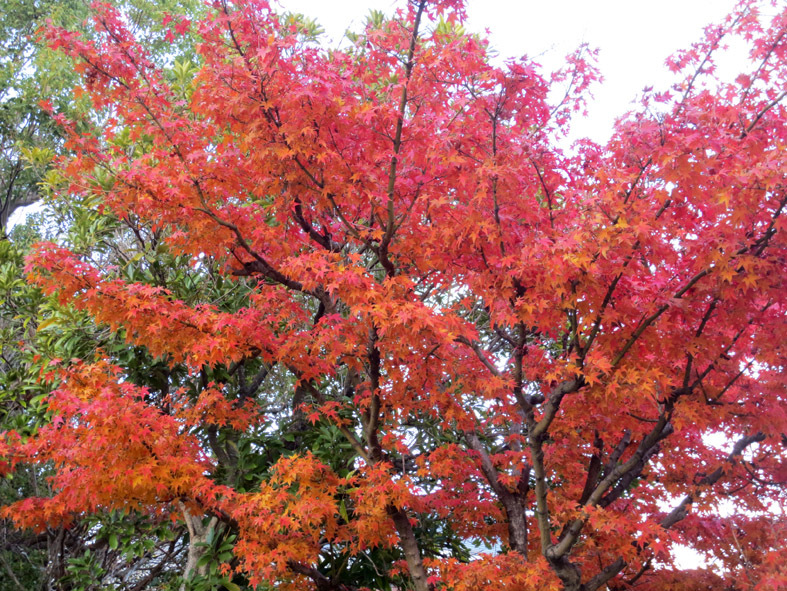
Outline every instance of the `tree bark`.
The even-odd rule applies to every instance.
[[[184,582],[181,587],[181,591],[185,591],[186,586],[185,582],[192,579],[196,576],[205,576],[207,573],[207,565],[198,566],[198,561],[206,553],[206,546],[198,546],[197,543],[206,543],[209,534],[216,526],[218,521],[216,517],[212,517],[206,526],[203,523],[203,516],[192,514],[182,502],[180,505],[189,534],[189,542],[186,566],[184,569]]]
[[[400,538],[400,544],[404,552],[413,583],[413,587],[415,591],[430,591],[430,587],[427,581],[427,574],[424,567],[417,540],[408,516],[402,508],[389,507],[389,512],[394,522],[398,534]]]

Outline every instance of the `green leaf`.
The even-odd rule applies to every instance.
[[[341,516],[344,520],[344,521],[349,523],[350,520],[348,514],[346,506],[345,501],[346,500],[342,499],[339,505],[339,511]]]

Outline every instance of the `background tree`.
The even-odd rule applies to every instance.
[[[49,238],[68,245],[85,257],[125,264],[124,252],[135,245],[128,240],[131,231],[111,216],[96,212],[96,200],[73,200],[43,205],[43,213],[10,231],[7,227],[8,218],[16,208],[46,199],[60,175],[49,167],[51,159],[63,149],[63,133],[39,104],[45,99],[86,127],[99,122],[88,98],[71,96],[78,78],[69,59],[36,41],[36,31],[47,23],[80,28],[89,36],[89,6],[83,2],[3,2],[0,112],[0,169],[2,189],[0,272],[0,429],[13,429],[27,437],[48,420],[42,400],[53,386],[52,380],[41,380],[49,361],[92,356],[97,346],[150,380],[144,366],[156,365],[117,336],[94,324],[87,315],[60,304],[24,281],[24,258],[34,241]],[[181,575],[186,530],[172,532],[170,527],[154,527],[137,517],[125,520],[119,515],[90,516],[67,531],[57,527],[34,533],[12,529],[10,521],[3,520],[0,553],[0,589],[68,588],[107,587],[131,574],[135,584],[143,580],[150,569],[163,570],[149,555],[179,539],[180,545],[165,567],[171,576]],[[166,10],[192,11],[199,6],[186,4],[130,2],[120,6],[133,29],[161,64],[180,56],[180,69],[172,74],[175,79],[188,63],[193,41],[183,37],[176,46],[166,40],[160,23]],[[50,494],[47,481],[50,465],[31,466],[0,482],[0,497],[5,505],[24,497]],[[154,251],[147,249],[146,256],[154,258]]]
[[[783,583],[784,436],[785,241],[783,227],[787,10],[765,19],[751,1],[670,63],[685,78],[672,89],[646,95],[642,109],[621,119],[608,146],[581,141],[568,153],[558,147],[596,74],[586,47],[568,57],[566,69],[546,76],[528,59],[491,66],[485,42],[461,30],[462,2],[415,2],[389,20],[374,16],[348,49],[321,51],[304,20],[279,17],[260,1],[221,4],[197,25],[182,17],[167,18],[171,39],[194,29],[199,34],[199,70],[187,90],[156,64],[113,8],[97,4],[95,41],[58,28],[47,33],[52,45],[77,58],[85,93],[103,116],[101,129],[88,133],[61,115],[74,156],[61,162],[64,198],[96,200],[172,263],[157,272],[196,274],[198,283],[162,281],[151,262],[139,276],[53,243],[40,245],[30,264],[33,280],[136,346],[163,374],[157,385],[128,379],[136,374],[106,352],[64,368],[46,405],[52,420],[30,437],[8,432],[2,445],[10,466],[51,462],[53,495],[25,499],[4,510],[21,527],[63,526],[104,512],[185,521],[192,538],[185,573],[190,585],[302,587],[306,579],[322,590],[366,587],[552,589],[778,588]],[[730,84],[712,79],[714,57],[727,36],[748,42],[752,67]],[[675,541],[703,551],[719,564],[703,572],[671,567]],[[548,97],[555,85],[564,90],[558,103]]]

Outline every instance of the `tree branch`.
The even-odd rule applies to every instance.
[[[403,128],[408,99],[408,87],[414,66],[414,58],[421,19],[426,5],[426,0],[421,0],[418,4],[409,45],[403,86],[397,116],[396,128],[393,143],[393,153],[389,167],[387,194],[387,220],[385,228],[385,233],[377,250],[382,265],[389,276],[393,276],[396,271],[388,257],[388,247],[391,241],[395,227],[395,186],[397,174],[397,169],[402,142]]]
[[[508,490],[499,480],[499,473],[493,464],[487,450],[474,431],[466,431],[464,435],[471,449],[478,453],[481,461],[481,470],[491,487],[502,503],[508,520],[509,544],[512,550],[518,552],[527,558],[527,526],[524,505],[518,495]]]
[[[612,563],[606,567],[599,573],[593,577],[586,583],[582,587],[582,591],[595,591],[604,585],[618,574],[624,568],[626,564],[622,557],[619,557]]]
[[[350,586],[336,582],[322,573],[317,568],[292,560],[288,560],[287,565],[292,572],[310,578],[315,584],[317,591],[357,591],[358,587]]]
[[[713,472],[703,477],[697,486],[694,492],[685,496],[681,501],[661,522],[661,526],[668,529],[686,517],[690,507],[694,500],[701,492],[701,488],[711,486],[717,482],[725,473],[725,467],[723,464]],[[746,448],[755,443],[763,441],[766,437],[764,433],[758,432],[759,433],[743,437],[736,442],[726,460],[726,464],[733,464],[737,461],[737,457],[743,454]]]

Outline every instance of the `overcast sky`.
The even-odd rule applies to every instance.
[[[665,59],[676,50],[687,47],[701,36],[704,26],[720,21],[735,5],[735,0],[599,0],[469,0],[467,29],[472,32],[488,32],[492,45],[502,57],[517,57],[527,54],[550,68],[559,67],[564,56],[584,41],[600,49],[599,65],[605,81],[594,89],[595,102],[591,105],[589,118],[575,124],[575,136],[588,136],[601,143],[608,138],[614,119],[630,109],[631,102],[644,87],[667,88],[672,79],[664,64]],[[389,14],[405,3],[389,0],[278,0],[284,9],[316,18],[335,42],[349,26],[362,24],[369,9],[374,8]]]

